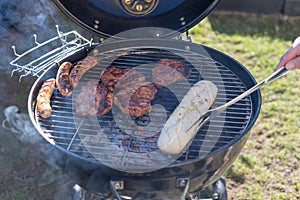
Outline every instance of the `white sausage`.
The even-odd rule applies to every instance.
[[[187,132],[191,125],[195,123],[197,119],[203,115],[212,105],[216,98],[218,90],[216,86],[212,82],[204,80],[202,80],[193,85],[192,87],[187,93],[180,103],[176,108],[169,118],[164,126],[158,139],[158,146],[160,150],[168,154],[178,154],[182,152],[188,143],[192,140],[196,133],[196,125]]]

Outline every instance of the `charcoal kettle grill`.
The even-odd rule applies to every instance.
[[[172,156],[159,153],[156,144],[163,121],[170,115],[193,84],[202,79],[212,81],[218,88],[217,98],[212,107],[216,107],[225,103],[252,87],[257,82],[245,67],[228,55],[203,45],[193,43],[188,35],[188,30],[202,20],[218,4],[219,0],[207,0],[203,1],[181,0],[174,1],[162,0],[119,0],[105,1],[81,0],[83,1],[53,0],[57,7],[79,25],[102,39],[95,43],[84,38],[75,31],[64,33],[57,28],[58,36],[44,43],[36,43],[37,46],[21,55],[16,53],[17,58],[10,63],[16,67],[16,71],[34,75],[38,77],[31,90],[28,100],[28,109],[31,120],[38,131],[59,153],[57,164],[79,184],[75,188],[77,196],[73,198],[85,199],[83,190],[96,194],[102,199],[114,198],[121,199],[227,199],[225,184],[221,176],[232,164],[245,144],[249,136],[249,131],[254,124],[260,112],[261,98],[259,90],[253,93],[228,108],[219,116],[213,119],[199,131],[191,143],[180,155]],[[51,99],[53,111],[51,117],[46,119],[39,117],[36,108],[36,97],[43,82],[49,78],[55,78],[60,63],[68,61],[74,64],[89,55],[99,57],[99,64],[84,75],[81,82],[85,83],[90,80],[97,80],[102,71],[108,66],[127,67],[136,69],[151,79],[152,65],[162,59],[173,59],[183,61],[192,72],[186,80],[174,84],[166,88],[160,88],[152,104],[157,105],[149,115],[127,120],[117,112],[112,111],[104,116],[87,118],[78,117],[74,112],[74,98],[62,96],[56,89]],[[37,49],[55,40],[61,41],[61,46],[27,64],[20,64],[23,59]],[[133,127],[150,127],[156,133],[148,137],[138,137],[127,133],[132,131]],[[186,33],[187,40],[182,39],[182,33]]]

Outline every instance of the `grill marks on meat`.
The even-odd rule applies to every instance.
[[[100,77],[104,85],[105,85],[112,93],[117,83],[122,77],[124,74],[130,70],[130,68],[122,69],[120,69],[115,67],[111,67],[106,69],[102,72]]]
[[[190,75],[192,70],[187,68],[185,63],[179,60],[171,59],[160,59],[160,60],[157,65],[153,70],[152,73],[153,81],[157,87],[160,87],[169,85],[175,82],[187,79]]]
[[[110,111],[113,103],[113,95],[112,91],[110,91],[102,82],[100,83],[99,83],[97,87],[96,98],[96,102],[97,116],[101,116],[104,115]]]
[[[36,105],[37,103],[37,110],[40,116],[44,118],[47,118],[51,116],[52,110],[50,103],[50,100],[52,95],[54,91],[55,85],[55,79],[53,78],[46,80],[42,85],[38,93],[37,98]]]
[[[128,71],[126,71],[126,72],[119,80],[116,85],[116,87],[120,88],[124,88],[129,87],[131,88],[142,83],[146,82],[146,78],[143,74],[138,72],[137,70],[131,69]]]
[[[87,57],[77,63],[74,67],[70,73],[69,78],[70,76],[70,81],[71,85],[73,88],[77,87],[78,84],[84,73],[85,73],[90,69],[94,67],[98,62],[98,61],[97,57],[91,56],[87,56]]]
[[[89,81],[82,87],[80,92],[75,101],[76,113],[81,116],[94,115],[100,116],[104,115],[110,111],[112,106],[113,100],[113,93],[109,91],[107,87],[101,82],[100,83],[95,80],[91,80],[93,81]]]
[[[152,108],[151,103],[151,99],[152,101],[155,97],[156,92],[157,94],[157,90],[154,84],[153,83],[149,83],[136,88],[138,89],[134,91],[130,99],[129,104],[129,112],[130,116],[137,117],[143,116],[144,115],[150,113]]]
[[[111,97],[111,100],[103,101],[101,102],[107,103],[114,102],[120,109],[124,113],[129,115],[133,117],[139,117],[150,112],[151,110],[151,100],[154,99],[155,95],[157,91],[154,85],[149,83],[145,83],[146,77],[141,73],[133,69],[128,68],[124,69],[120,69],[115,67],[112,67],[105,69],[101,76],[102,83],[108,88],[108,93],[107,97]],[[115,89],[119,90],[116,95],[116,97],[113,97],[112,94]]]
[[[80,93],[76,99],[76,113],[82,116],[91,115],[95,115],[100,116],[104,115],[110,111],[113,104],[114,97],[113,96],[113,92],[117,84],[122,88],[126,87],[131,89],[129,91],[125,90],[121,91],[130,92],[134,94],[131,109],[132,116],[139,116],[151,111],[151,106],[150,102],[155,96],[151,92],[147,92],[147,89],[143,89],[151,86],[143,86],[139,88],[136,94],[132,88],[138,84],[143,83],[146,79],[144,75],[140,73],[135,70],[129,70],[131,68],[121,69],[114,67],[109,68],[105,69],[101,75],[101,79],[100,82],[96,81],[89,81],[86,85],[82,87]],[[152,83],[152,90],[155,90],[155,94],[157,91]],[[125,114],[126,113],[124,108],[123,110]],[[121,99],[124,100],[124,98]]]
[[[129,115],[133,117],[140,117],[151,112],[152,106],[151,107],[151,102],[155,97],[156,92],[157,94],[157,89],[153,83],[141,83],[140,85],[133,88],[128,87],[120,90],[115,96],[114,99],[114,103],[119,107],[122,112]]]
[[[71,69],[72,65],[72,63],[68,62],[63,62],[59,67],[58,72],[57,70],[56,81],[56,85],[60,93],[64,96],[71,96],[72,94],[73,88],[71,85],[71,83],[69,77],[69,73]]]

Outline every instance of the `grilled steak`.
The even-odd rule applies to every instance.
[[[172,59],[160,59],[160,60],[157,65],[152,71],[153,83],[158,87],[166,86],[173,83],[178,81],[187,79],[190,75],[191,71],[191,69],[187,69],[186,64],[181,61]]]
[[[87,84],[82,87],[81,90],[80,94],[77,96],[75,101],[76,111],[77,114],[82,116],[91,115],[95,115],[100,116],[104,115],[109,112],[112,106],[113,100],[113,93],[110,91],[108,89],[102,82],[94,81],[95,80],[87,82]]]
[[[140,74],[137,70],[131,69],[128,72],[126,69],[126,73],[121,77],[116,85],[117,88],[124,88],[128,87],[132,88],[141,83],[144,83],[146,81],[146,77],[141,73]]]
[[[96,96],[96,107],[97,111],[96,115],[99,116],[100,116],[104,115],[110,111],[113,103],[113,95],[112,91],[109,90],[103,82],[100,82],[97,87]]]
[[[96,104],[96,95],[98,83],[98,81],[92,80],[93,81],[88,81],[81,89],[81,90],[80,94],[76,97],[75,103],[76,113],[79,115],[83,116],[90,115],[94,115],[97,113]]]
[[[117,83],[122,77],[124,74],[130,70],[130,68],[122,69],[120,69],[115,67],[111,67],[106,69],[101,73],[101,77],[100,77],[104,85],[105,85],[112,93]]]
[[[128,114],[133,117],[139,117],[144,115],[150,113],[151,109],[151,102],[155,97],[156,92],[157,94],[157,90],[153,83],[144,83],[132,88],[128,87],[121,90],[116,94],[114,98],[114,102],[120,109],[123,113]]]

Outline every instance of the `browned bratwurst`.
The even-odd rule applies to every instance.
[[[82,60],[79,61],[74,67],[70,73],[69,77],[70,77],[71,86],[74,88],[77,87],[78,84],[84,73],[85,73],[90,69],[94,67],[98,62],[98,61],[97,57],[92,56],[88,56]]]
[[[37,98],[36,105],[37,103],[37,109],[40,116],[44,118],[47,118],[51,116],[52,110],[50,103],[50,100],[54,90],[55,86],[55,80],[54,78],[50,78],[43,83],[38,93]]]
[[[58,89],[59,92],[64,96],[71,96],[72,94],[73,88],[70,81],[69,77],[69,73],[72,66],[72,63],[68,62],[63,62],[59,67],[58,72],[57,70],[56,81],[56,85]]]

